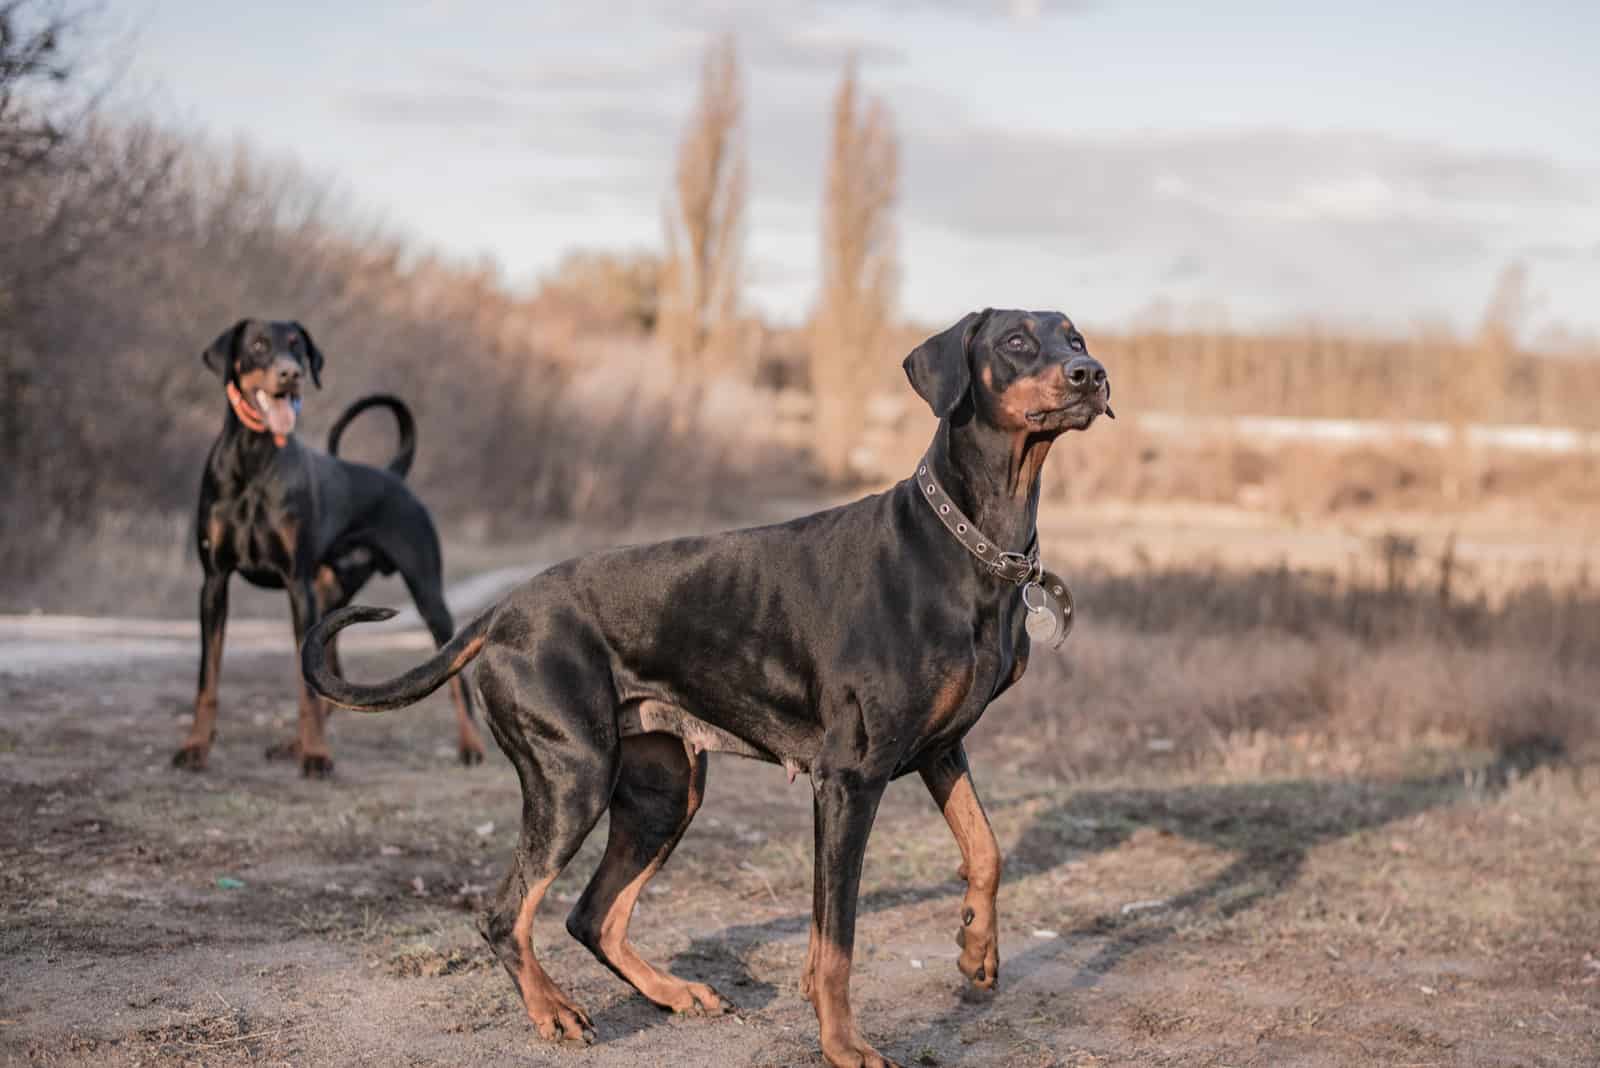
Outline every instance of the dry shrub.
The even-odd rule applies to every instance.
[[[1217,767],[1255,774],[1321,769],[1369,773],[1390,754],[1444,746],[1506,751],[1538,746],[1575,755],[1600,743],[1600,594],[1586,588],[1527,587],[1494,606],[1441,599],[1438,589],[1408,585],[1360,585],[1279,569],[1244,572],[1172,567],[1139,575],[1091,577],[1077,586],[1081,626],[1060,654],[1035,649],[1026,680],[986,715],[974,743],[996,745],[1013,763],[1072,778],[1148,767]]]

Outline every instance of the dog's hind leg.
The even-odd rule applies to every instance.
[[[193,720],[187,737],[173,757],[173,766],[195,770],[204,769],[216,732],[215,725],[218,706],[218,689],[228,604],[229,572],[207,570],[199,600],[202,650]]]
[[[311,583],[311,590],[318,620],[347,603],[372,571],[352,573],[340,567],[322,564],[317,569]],[[298,760],[302,751],[302,730],[297,726],[295,733],[289,739],[271,744],[264,751],[268,760]],[[328,665],[335,674],[342,675],[342,668],[338,654],[338,640],[336,636],[326,644]],[[324,723],[336,707],[327,702],[321,702],[321,717]]]
[[[691,750],[680,738],[664,733],[647,733],[623,739],[622,764],[610,808],[610,824],[605,857],[567,920],[567,930],[590,949],[599,960],[659,1007],[686,1014],[727,1012],[728,1006],[710,986],[684,980],[658,969],[640,957],[628,938],[629,920],[643,888],[666,861],[691,822],[703,796],[707,765],[705,753]]]
[[[336,609],[345,606],[366,578],[362,575],[359,581],[347,582],[338,570],[325,564],[318,570],[313,582],[313,589],[316,596],[317,614],[319,619]],[[338,654],[338,638],[336,636],[327,642],[327,661],[329,668],[334,674],[342,676],[342,667]],[[331,713],[333,706],[328,706],[327,712]]]
[[[454,634],[454,623],[442,593],[442,572],[437,542],[430,529],[430,542],[424,546],[393,547],[391,554],[437,647],[443,647]],[[462,763],[469,766],[481,763],[484,757],[484,745],[473,719],[470,695],[461,678],[457,676],[450,681],[450,691],[456,715],[459,757]]]
[[[609,693],[601,702],[603,664],[593,679],[582,679],[583,665],[562,656],[560,679],[553,682],[532,657],[491,649],[477,667],[477,682],[485,698],[491,730],[518,771],[523,797],[522,829],[514,861],[492,907],[479,918],[479,930],[517,986],[530,1019],[545,1039],[592,1042],[594,1029],[586,1013],[545,972],[535,954],[531,934],[536,911],[550,885],[576,853],[609,803],[617,775],[619,750]]]

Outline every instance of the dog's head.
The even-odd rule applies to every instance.
[[[1103,366],[1088,353],[1086,340],[1064,313],[989,309],[968,314],[948,329],[924,341],[902,363],[912,386],[940,418],[961,418],[966,411],[984,423],[1005,431],[1053,436],[1069,430],[1084,430],[1102,413],[1115,417],[1109,406],[1110,384]]]
[[[221,334],[202,354],[203,363],[221,378],[225,386],[237,391],[236,406],[243,403],[277,438],[285,438],[294,431],[300,409],[303,381],[308,373],[313,384],[320,389],[320,373],[325,359],[307,330],[297,322],[243,319]]]

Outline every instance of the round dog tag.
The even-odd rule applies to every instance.
[[[1031,639],[1049,644],[1053,648],[1059,648],[1072,628],[1074,620],[1074,607],[1070,591],[1061,577],[1044,571],[1039,582],[1026,584],[1023,589],[1023,600],[1028,613],[1025,623],[1025,628]]]
[[[1030,607],[1025,623],[1026,630],[1032,640],[1049,645],[1053,647],[1057,644],[1060,633],[1060,627],[1056,616],[1045,607],[1035,609]]]

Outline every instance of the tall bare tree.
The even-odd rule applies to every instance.
[[[63,138],[63,132],[50,115],[42,111],[28,93],[40,94],[41,88],[65,83],[70,69],[61,54],[62,37],[71,27],[70,17],[56,6],[23,0],[3,0],[0,4],[0,174],[8,174],[20,168],[38,164]]]
[[[1531,304],[1528,293],[1526,266],[1519,262],[1511,262],[1500,272],[1476,332],[1451,362],[1450,372],[1440,382],[1441,406],[1450,422],[1460,431],[1466,424],[1476,421],[1506,421],[1511,414],[1507,409],[1507,402],[1514,390],[1511,375],[1520,333],[1527,325]]]
[[[881,100],[862,101],[853,59],[844,72],[834,103],[831,152],[824,191],[821,258],[822,288],[812,327],[811,375],[815,397],[814,450],[825,475],[836,480],[849,474],[849,453],[860,437],[872,388],[881,376],[899,281],[897,237],[892,215],[898,192],[898,149],[890,114]]]
[[[703,64],[698,98],[679,148],[673,196],[665,217],[667,254],[656,330],[675,360],[696,372],[712,373],[729,370],[738,357],[738,307],[742,268],[742,224],[745,204],[747,168],[743,132],[743,90],[734,38],[729,34],[710,44]]]

